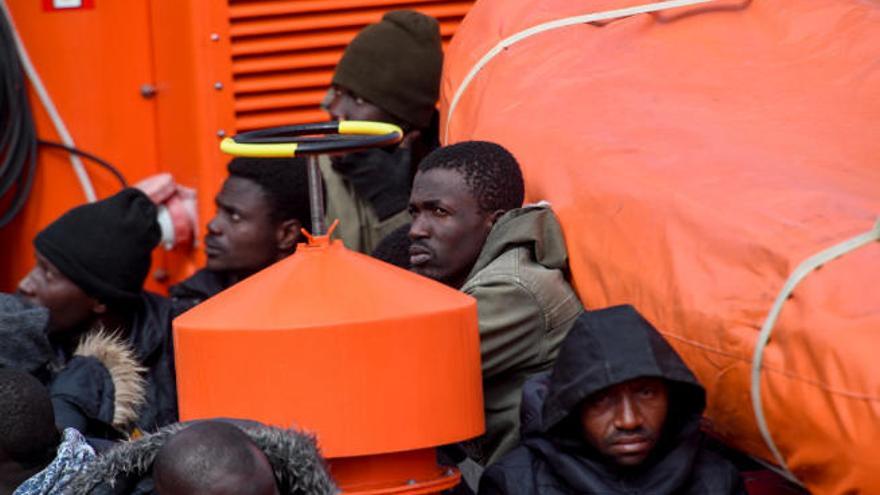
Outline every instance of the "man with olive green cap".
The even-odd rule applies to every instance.
[[[437,146],[437,112],[435,106],[438,97],[443,58],[439,23],[433,18],[408,9],[387,12],[379,22],[365,27],[350,43],[337,66],[324,106],[333,120],[368,120],[392,123],[402,128],[405,136],[398,146],[354,153],[321,160],[321,170],[326,184],[328,224],[337,218],[341,221],[336,233],[350,249],[370,254],[384,236],[409,221],[407,207],[414,170],[420,159]]]

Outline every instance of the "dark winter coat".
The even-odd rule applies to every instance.
[[[169,288],[169,295],[171,299],[173,317],[176,317],[231,286],[232,282],[229,276],[223,273],[205,269],[201,269],[185,280]]]
[[[126,327],[120,334],[131,348],[135,360],[143,369],[141,375],[144,380],[143,404],[139,407],[135,427],[144,432],[154,431],[163,426],[177,421],[176,383],[171,332],[171,305],[168,299],[155,294],[144,292],[131,314]],[[111,386],[114,394],[119,392],[112,384],[106,371],[99,368],[96,360],[85,362],[74,354],[69,361],[70,371],[56,378],[50,387],[56,409],[63,411],[63,416],[56,419],[60,425],[77,427],[75,421],[96,420],[106,421],[111,410],[101,405]],[[68,407],[60,406],[61,401],[66,402]],[[81,417],[77,419],[76,414],[81,412]]]
[[[272,466],[280,495],[331,495],[338,492],[312,437],[296,431],[267,426],[251,421],[231,420],[223,419],[242,429],[266,456]],[[191,423],[179,423],[169,426],[135,441],[122,443],[107,451],[97,460],[88,466],[72,481],[70,493],[99,495],[124,494],[144,495],[153,493],[152,466],[155,458],[161,448],[172,435]]]
[[[14,295],[0,294],[0,366],[31,372],[49,388],[59,428],[74,427],[89,436],[113,438],[135,427],[143,431],[151,431],[177,420],[176,388],[171,335],[171,306],[167,298],[144,292],[131,313],[125,329],[91,329],[85,332],[79,344],[71,354],[52,344],[46,333],[48,311]]]
[[[584,314],[577,321],[563,345],[553,371],[534,377],[524,386],[522,406],[522,444],[485,471],[480,484],[480,495],[505,494],[595,494],[706,495],[745,494],[741,481],[732,463],[703,448],[699,422],[705,406],[705,392],[689,369],[662,336],[630,306],[619,306]],[[585,398],[604,389],[640,377],[656,377],[665,379],[669,388],[669,410],[660,440],[649,458],[635,471],[624,472],[613,467],[585,443],[577,416],[580,405]]]

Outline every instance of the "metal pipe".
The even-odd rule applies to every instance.
[[[308,175],[309,197],[311,213],[311,222],[312,228],[310,233],[314,236],[321,236],[326,235],[326,227],[324,205],[324,194],[323,183],[319,165],[319,159],[317,155],[310,155],[307,157]]]

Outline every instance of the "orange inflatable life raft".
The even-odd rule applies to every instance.
[[[444,68],[441,133],[447,144],[470,139],[494,140],[508,147],[523,165],[529,201],[550,200],[564,227],[576,288],[588,309],[631,302],[661,330],[698,375],[708,391],[707,421],[714,433],[737,448],[780,466],[816,494],[880,493],[880,368],[877,357],[880,341],[880,225],[880,4],[860,0],[663,2],[646,6],[644,1],[482,0],[475,5],[451,43]],[[828,256],[801,264],[824,251]]]

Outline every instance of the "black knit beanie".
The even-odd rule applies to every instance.
[[[335,70],[333,84],[341,86],[376,105],[386,112],[419,129],[428,127],[439,95],[439,88],[443,57],[439,24],[434,18],[409,10],[397,10],[386,13],[380,22],[366,26],[349,44]]]
[[[34,240],[36,250],[58,268],[58,270],[89,295],[105,303],[128,303],[138,299],[151,264],[151,253],[160,240],[161,234],[157,219],[157,208],[149,198],[138,189],[128,188],[106,199],[77,207],[67,212],[39,233]]]

